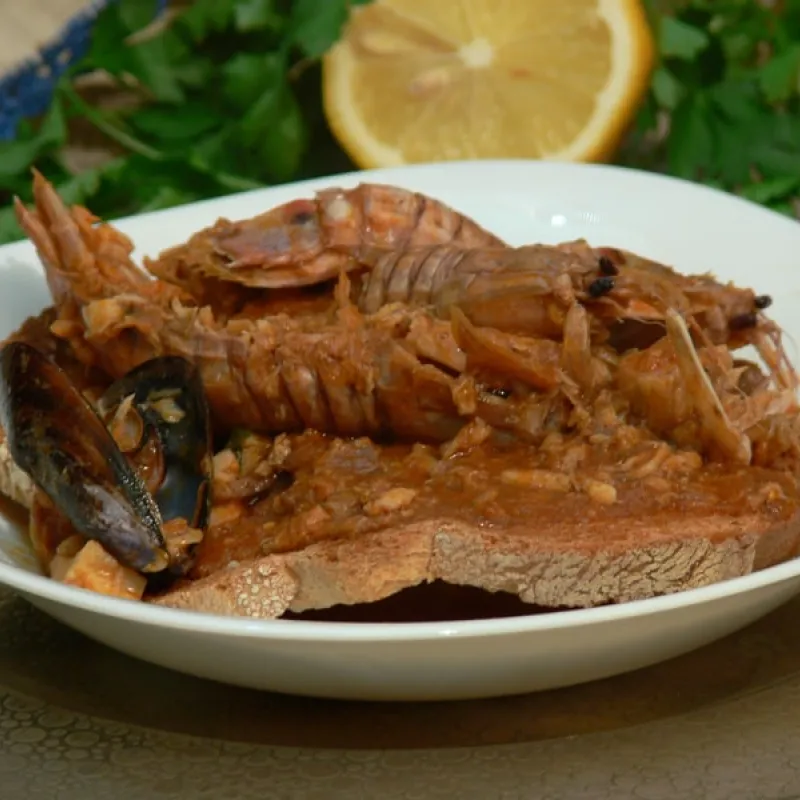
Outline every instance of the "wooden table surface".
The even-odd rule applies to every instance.
[[[0,74],[24,59],[35,53],[36,49],[54,36],[63,24],[67,22],[77,11],[90,5],[92,0],[13,0],[0,0]]]

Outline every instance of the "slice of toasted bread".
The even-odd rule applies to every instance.
[[[625,528],[623,537],[609,536],[608,521],[592,523],[577,533],[571,526],[551,525],[542,529],[483,530],[478,526],[444,520],[431,520],[387,530],[355,539],[320,542],[296,552],[272,555],[218,572],[204,579],[178,586],[154,600],[157,604],[220,614],[275,618],[287,611],[298,612],[341,604],[370,603],[409,587],[439,579],[449,583],[512,593],[526,602],[547,607],[586,607],[629,601],[695,588],[750,573],[795,555],[800,541],[800,511],[777,525],[769,513],[753,513],[737,517],[723,516],[618,519],[615,524]]]

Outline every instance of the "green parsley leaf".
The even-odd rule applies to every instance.
[[[230,23],[237,5],[236,0],[194,0],[180,16],[180,24],[188,31],[195,41],[203,41],[210,33],[223,31]]]
[[[129,57],[124,42],[131,32],[123,19],[119,5],[115,3],[110,3],[104,7],[95,20],[93,25],[91,42],[88,54],[85,60],[85,67],[105,70],[112,75],[121,75],[125,70],[129,62]]]
[[[676,108],[685,95],[685,91],[684,87],[671,71],[664,66],[662,66],[656,69],[652,78],[652,91],[657,102],[662,107],[671,110]]]
[[[155,99],[162,102],[178,104],[185,100],[185,95],[178,78],[173,71],[165,39],[161,37],[153,37],[127,48],[128,60],[126,69],[151,91]]]
[[[178,141],[195,140],[218,126],[220,122],[218,115],[205,105],[196,101],[190,101],[182,106],[178,114],[172,106],[164,105],[147,106],[134,112],[129,116],[128,121],[139,133],[149,136]]]
[[[710,39],[705,31],[672,17],[667,16],[662,19],[659,31],[659,50],[663,57],[687,60],[692,60],[709,47]]]
[[[288,83],[273,85],[266,89],[241,120],[240,139],[249,156],[259,160],[264,171],[275,181],[287,181],[299,167],[307,142],[303,116]]]
[[[150,24],[155,20],[158,8],[157,0],[118,0],[118,8],[119,18],[129,33],[131,33],[141,30]]]
[[[284,79],[286,70],[285,61],[282,56],[272,53],[261,54],[241,53],[232,57],[223,67],[224,95],[235,111],[245,112],[261,97],[266,87],[280,84]]]
[[[800,44],[796,44],[771,59],[759,70],[759,83],[767,101],[771,103],[786,102],[798,89],[798,78],[800,78]]]
[[[771,204],[795,193],[800,187],[800,177],[783,176],[768,180],[743,186],[740,192],[743,197],[760,204]]]
[[[58,184],[57,189],[60,196],[66,204],[82,204],[98,190],[102,181],[104,172],[110,170],[114,167],[110,163],[101,168],[85,171],[73,176]]]
[[[0,142],[0,186],[4,185],[8,179],[27,173],[32,165],[48,149],[59,147],[65,142],[67,135],[67,127],[62,103],[57,98],[53,103],[37,129],[26,137],[19,137],[13,140]]]
[[[278,30],[283,23],[283,19],[277,8],[276,0],[245,0],[237,3],[234,9],[234,17],[236,29],[243,32],[267,29]]]
[[[704,96],[695,94],[689,96],[679,104],[672,117],[671,130],[668,147],[668,160],[671,172],[677,176],[696,180],[711,172],[710,168],[714,161],[716,141],[712,119],[708,112],[708,102]]]
[[[293,40],[308,58],[316,58],[322,55],[338,38],[348,15],[349,5],[348,0],[294,0],[292,11],[291,25]]]

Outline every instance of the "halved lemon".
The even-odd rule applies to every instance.
[[[324,59],[324,108],[330,127],[344,149],[362,169],[432,161],[483,158],[527,158],[584,161],[600,161],[611,157],[646,91],[654,56],[653,40],[640,0],[377,0],[371,4],[354,8],[342,37]]]

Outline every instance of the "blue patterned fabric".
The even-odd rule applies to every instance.
[[[48,108],[55,84],[67,69],[74,64],[86,53],[90,43],[93,23],[101,10],[117,0],[99,0],[88,5],[86,9],[77,14],[35,55],[0,77],[0,140],[13,139],[19,122],[23,119],[41,114]],[[159,14],[166,6],[168,0],[159,0]]]

